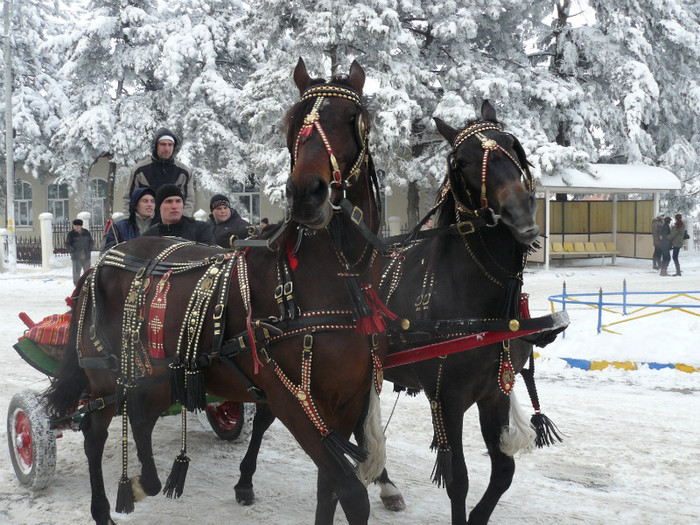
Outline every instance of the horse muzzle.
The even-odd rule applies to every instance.
[[[298,184],[290,177],[287,182],[286,191],[287,198],[291,219],[300,224],[312,229],[322,229],[326,227],[332,218],[333,211],[331,203],[329,199],[329,187],[327,182],[319,176],[313,176],[310,181],[302,187]]]

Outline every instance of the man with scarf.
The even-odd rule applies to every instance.
[[[149,187],[156,192],[163,184],[173,184],[180,188],[183,195],[184,207],[184,215],[190,217],[194,212],[194,192],[193,177],[190,168],[174,159],[180,148],[180,142],[177,136],[171,131],[165,128],[161,128],[156,132],[152,145],[151,156],[138,163],[134,168],[129,179],[124,197],[124,209],[128,210],[130,205],[132,192],[139,187]],[[156,208],[156,218],[158,214],[158,208]]]

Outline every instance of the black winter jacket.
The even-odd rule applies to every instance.
[[[124,210],[128,210],[132,193],[136,188],[148,186],[156,192],[163,184],[176,184],[184,194],[184,216],[192,216],[194,212],[194,181],[190,168],[184,164],[174,160],[180,146],[180,140],[174,133],[164,127],[157,131],[152,144],[151,157],[140,161],[134,168],[129,179],[123,199]],[[167,134],[174,138],[174,147],[173,154],[169,160],[160,160],[157,155],[157,145],[159,138]]]
[[[233,248],[233,241],[237,239],[246,239],[249,235],[248,229],[251,225],[241,217],[236,210],[231,209],[231,216],[225,221],[221,223],[217,223],[213,215],[209,215],[209,223],[213,229],[216,244],[224,248],[229,249]]]
[[[174,224],[168,225],[158,222],[141,235],[144,236],[157,236],[161,237],[170,236],[179,237],[188,240],[211,245],[215,245],[213,231],[209,223],[198,221],[190,217],[183,216],[180,221]]]

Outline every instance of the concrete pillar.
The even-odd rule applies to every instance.
[[[391,216],[387,219],[387,223],[389,227],[389,236],[401,235],[401,226],[400,221],[401,221],[400,217],[395,216]]]
[[[53,214],[47,212],[39,214],[40,226],[40,230],[42,253],[42,270],[48,272],[51,258],[53,255],[53,237],[52,226]]]

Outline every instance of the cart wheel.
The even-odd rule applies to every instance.
[[[40,489],[46,487],[53,478],[56,462],[56,436],[49,426],[49,420],[44,407],[41,403],[41,395],[36,392],[26,391],[14,395],[9,406],[7,416],[7,434],[10,457],[17,477],[21,484],[34,489]]]
[[[250,432],[255,409],[253,404],[228,401],[221,401],[207,404],[206,413],[207,420],[218,437],[224,440],[230,441],[243,440]]]

